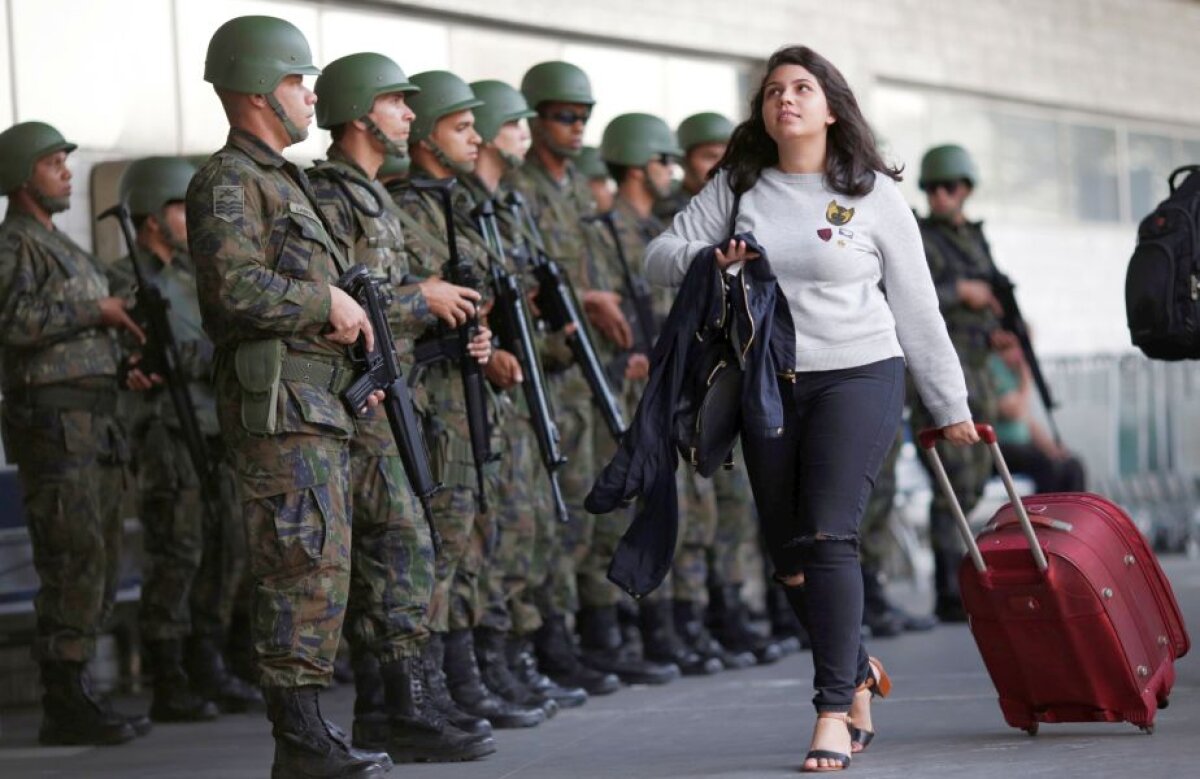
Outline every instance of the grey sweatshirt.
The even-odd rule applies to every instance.
[[[922,399],[938,426],[970,420],[964,377],[939,308],[916,221],[893,180],[878,173],[873,191],[861,198],[843,196],[826,188],[821,174],[789,174],[769,167],[742,197],[734,233],[751,232],[766,251],[795,323],[797,372],[851,368],[897,356],[904,356]],[[678,286],[695,256],[706,247],[728,240],[734,197],[727,180],[727,171],[720,171],[674,220],[671,228],[651,241],[646,254],[646,273],[652,284]]]

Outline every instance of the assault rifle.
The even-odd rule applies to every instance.
[[[137,367],[148,375],[155,374],[162,376],[191,462],[200,482],[202,502],[210,520],[217,523],[221,521],[220,489],[215,468],[198,421],[195,405],[187,386],[187,379],[182,372],[179,346],[174,336],[168,314],[170,303],[156,286],[146,280],[139,262],[136,232],[128,207],[122,202],[99,214],[98,220],[114,217],[117,221],[129,254],[136,282],[135,303],[131,315],[143,327],[146,336],[142,358]]]
[[[505,202],[522,234],[532,273],[538,284],[538,291],[535,299],[541,318],[552,331],[563,331],[569,324],[574,328],[566,337],[567,343],[588,384],[593,400],[613,438],[619,441],[627,429],[619,404],[606,376],[568,276],[547,253],[541,232],[519,193],[511,192]]]
[[[428,334],[417,340],[415,354],[417,365],[424,366],[445,360],[456,362],[459,369],[465,401],[471,447],[477,482],[479,511],[485,514],[488,510],[485,494],[485,465],[497,458],[490,448],[490,427],[488,415],[488,402],[481,365],[469,354],[469,346],[481,329],[477,312],[456,329],[440,323]],[[449,259],[443,269],[443,277],[447,282],[479,291],[482,282],[471,263],[460,258],[458,249],[452,193],[457,181],[453,178],[440,179],[413,179],[410,185],[414,190],[432,192],[439,200],[443,210]]]
[[[385,396],[382,404],[410,485],[420,502],[431,533],[434,549],[440,549],[440,541],[433,518],[430,498],[442,488],[434,479],[422,430],[409,388],[400,366],[387,314],[388,303],[381,288],[382,280],[372,275],[364,265],[356,264],[344,273],[336,285],[354,298],[366,311],[375,335],[374,348],[368,353],[362,335],[352,352],[352,358],[362,373],[341,395],[354,414],[358,414],[374,391],[383,391]]]
[[[478,205],[474,214],[486,243],[491,250],[489,268],[495,301],[490,320],[503,348],[515,355],[520,363],[523,375],[522,387],[544,467],[549,478],[556,515],[560,521],[568,522],[569,516],[556,472],[567,461],[559,446],[560,438],[546,382],[534,339],[534,329],[527,305],[524,289],[517,276],[507,271],[495,258],[507,256],[497,220],[494,202],[489,198]],[[507,255],[519,262],[516,252]]]
[[[630,304],[640,339],[633,345],[633,351],[649,355],[657,337],[657,331],[652,294],[646,281],[642,277],[633,275],[616,223],[617,215],[615,211],[611,210],[600,214],[584,218],[584,222],[600,222],[606,227],[612,238],[621,270],[626,297]]]

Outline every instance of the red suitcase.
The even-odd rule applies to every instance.
[[[1187,653],[1190,643],[1173,591],[1141,533],[1122,509],[1099,495],[1084,493],[1041,494],[1019,498],[990,426],[976,425],[991,450],[1011,501],[999,510],[976,539],[954,496],[934,447],[939,431],[923,431],[918,438],[930,457],[941,490],[950,495],[968,551],[958,575],[970,627],[999,696],[999,703],[1007,724],[1036,735],[1039,722],[1127,721],[1151,733],[1157,709],[1166,707],[1175,676],[1174,660]]]

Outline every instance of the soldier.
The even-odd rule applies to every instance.
[[[421,690],[445,689],[432,680],[428,636],[424,623],[433,585],[433,549],[429,529],[405,473],[400,453],[383,410],[374,408],[359,420],[350,447],[352,503],[352,568],[345,630],[353,648],[356,691],[354,743],[361,748],[385,749],[396,762],[471,760],[496,751],[486,722],[455,711],[446,697],[421,695]],[[412,339],[440,319],[452,327],[467,320],[480,296],[474,291],[432,277],[419,284],[406,284],[408,266],[398,208],[375,178],[388,152],[404,155],[413,114],[406,97],[419,91],[395,62],[380,54],[359,52],[331,62],[315,83],[317,126],[331,130],[334,140],[326,158],[309,171],[317,201],[334,232],[352,251],[354,260],[391,281],[390,323],[394,336],[406,338],[396,349],[411,362]],[[480,355],[486,355],[489,345],[480,343]]]
[[[260,693],[226,670],[221,646],[232,615],[233,601],[245,570],[244,533],[240,522],[225,515],[240,515],[226,467],[218,470],[223,490],[212,491],[196,471],[180,421],[168,394],[160,389],[148,394],[134,425],[140,494],[139,509],[147,561],[138,622],[154,682],[151,718],[162,722],[206,720],[216,716],[218,703],[225,711],[244,711],[263,702]],[[141,278],[158,289],[166,301],[169,324],[181,356],[178,375],[194,408],[204,448],[211,458],[221,451],[215,403],[210,382],[213,348],[202,330],[194,267],[188,253],[184,199],[196,167],[182,158],[152,157],[134,161],[122,174],[119,190],[136,226]],[[132,258],[126,257],[112,266],[128,288],[135,282]],[[185,642],[188,656],[189,675],[183,668]]]
[[[123,358],[117,337],[123,331],[143,343],[146,336],[127,313],[125,301],[111,294],[101,264],[55,227],[51,216],[68,210],[72,188],[67,156],[77,148],[48,123],[21,122],[0,133],[0,189],[8,198],[8,211],[0,227],[0,350],[3,404],[0,413],[6,458],[17,465],[40,587],[34,602],[38,625],[32,652],[40,667],[44,695],[39,742],[46,745],[117,744],[149,731],[149,719],[122,717],[92,690],[85,665],[94,656],[96,637],[112,614],[116,591],[121,538],[120,497],[129,446],[117,418],[118,375],[125,372],[127,388],[146,391],[157,377],[148,377]]]
[[[964,147],[946,144],[928,150],[921,161],[919,185],[927,196],[930,214],[919,222],[925,250],[947,328],[958,353],[967,384],[972,416],[978,422],[994,421],[996,399],[988,366],[993,334],[998,331],[1001,308],[990,285],[996,271],[981,223],[968,221],[962,209],[978,180],[976,165]],[[943,622],[960,622],[966,619],[958,589],[957,573],[963,552],[949,503],[936,489],[930,511],[930,530],[935,562],[936,616]],[[963,511],[969,514],[980,498],[991,473],[990,456],[985,447],[952,447],[941,444],[937,446]],[[914,432],[933,425],[929,412],[920,402],[913,402],[911,421]]]
[[[618,186],[612,212],[601,217],[611,224],[609,238],[619,245],[606,283],[630,296],[621,262],[628,263],[628,273],[642,281],[645,246],[666,226],[652,213],[655,201],[668,194],[671,177],[670,162],[682,155],[672,131],[662,119],[648,114],[632,113],[615,117],[604,130],[599,154]],[[685,675],[713,674],[724,667],[717,656],[703,655],[683,642],[676,630],[671,595],[674,576],[640,602],[639,623],[644,654],[649,660],[677,665]],[[629,512],[617,512],[597,517],[595,537],[579,573],[582,606],[602,606],[610,593],[618,593],[606,577],[606,570],[620,536],[628,528]],[[681,462],[676,480],[680,498],[680,541],[686,544],[687,534],[697,524],[711,529],[716,524],[715,505],[710,482],[694,477]],[[637,361],[644,368],[651,343],[644,343],[642,323],[638,322],[637,354],[628,357],[625,398],[630,409],[635,406],[644,383],[627,374]],[[649,328],[653,331],[670,310],[672,295],[665,289],[652,294],[646,286],[647,305],[651,307]],[[596,439],[597,462],[604,462],[615,453],[615,445],[605,431]],[[698,586],[702,593],[705,585],[702,575]],[[639,308],[634,318],[643,314]]]
[[[745,668],[757,662],[772,663],[783,653],[780,643],[764,639],[749,627],[748,610],[740,595],[745,576],[741,562],[743,547],[757,536],[757,526],[750,489],[739,449],[735,449],[733,469],[719,469],[713,476],[711,485],[691,486],[689,492],[712,490],[715,508],[696,515],[706,521],[689,522],[684,529],[680,552],[674,570],[674,608],[677,628],[690,644],[703,653],[718,657],[727,668]],[[706,185],[710,169],[721,159],[734,124],[719,113],[705,112],[687,117],[675,132],[683,155],[684,180],[654,206],[658,218],[669,221]],[[717,632],[715,638],[705,627],[704,607],[706,602]]]
[[[595,204],[595,213],[602,214],[613,209],[614,194],[611,188],[611,180],[608,170],[600,156],[598,148],[584,145],[576,162],[576,168],[586,180]]]
[[[584,687],[590,694],[612,685],[610,673],[629,683],[666,683],[678,676],[678,668],[646,662],[635,646],[623,646],[617,616],[618,591],[602,593],[608,603],[582,608],[577,576],[593,540],[596,520],[582,509],[596,471],[593,412],[588,387],[580,372],[567,365],[549,365],[549,381],[554,391],[567,466],[560,471],[563,491],[572,519],[564,534],[564,551],[557,557],[542,613],[546,623],[538,636],[537,647],[543,668],[560,684]],[[613,346],[626,351],[633,345],[632,330],[620,307],[620,295],[598,285],[608,259],[598,228],[583,222],[595,209],[584,179],[574,166],[583,146],[583,132],[595,102],[587,76],[580,68],[566,62],[546,62],[533,66],[523,77],[521,91],[538,116],[530,120],[532,145],[521,168],[513,173],[512,185],[522,193],[546,241],[546,249],[571,278],[590,324]],[[576,612],[584,660],[599,676],[582,668],[566,628],[565,613]]]
[[[434,514],[442,544],[427,624],[436,641],[444,642],[444,667],[452,697],[467,712],[487,719],[497,728],[533,727],[558,708],[545,699],[536,699],[507,672],[502,635],[479,625],[483,606],[479,580],[485,575],[486,550],[495,540],[495,495],[480,495],[465,394],[457,365],[446,359],[425,368],[422,376],[431,401],[428,423],[435,473],[445,488],[434,499]],[[447,179],[473,171],[482,141],[475,129],[472,110],[483,105],[463,80],[446,71],[430,71],[412,76],[421,91],[410,100],[417,117],[411,128],[411,179]],[[414,275],[422,277],[443,273],[450,258],[443,203],[437,194],[413,189],[400,203],[407,216],[406,248]],[[486,253],[462,217],[474,206],[468,192],[456,187],[452,194],[455,200],[457,252],[476,280],[486,277]],[[495,379],[508,361],[500,354],[495,365],[486,365],[487,376]],[[485,481],[494,483],[498,461],[485,464]],[[495,434],[495,418],[490,408],[486,415]],[[498,448],[493,434],[492,452]]]
[[[501,434],[504,459],[495,479],[497,539],[481,584],[485,605],[477,631],[507,634],[506,652],[509,668],[520,684],[566,708],[585,704],[588,693],[580,687],[561,687],[540,672],[533,648],[533,636],[544,624],[534,593],[546,584],[548,562],[553,550],[561,543],[545,473],[540,462],[531,414],[524,397],[515,387],[526,380],[517,356],[501,348],[494,355],[488,374],[503,410]],[[505,246],[512,246],[524,229],[515,225],[503,202],[509,191],[502,178],[521,165],[530,140],[526,120],[535,115],[519,91],[502,81],[488,80],[471,83],[470,88],[483,104],[473,109],[476,130],[482,139],[478,159],[471,174],[460,174],[459,181],[478,204],[493,199]],[[489,249],[489,260],[518,278],[521,271],[509,256],[495,254]],[[518,279],[528,289],[533,279]]]
[[[231,127],[227,143],[200,168],[187,191],[188,242],[195,263],[203,323],[216,348],[214,378],[221,433],[235,465],[246,526],[249,563],[255,582],[252,630],[259,669],[276,743],[272,777],[376,777],[390,770],[390,757],[354,750],[343,731],[321,717],[317,690],[330,682],[346,606],[350,567],[350,492],[349,441],[356,427],[340,396],[355,375],[346,348],[362,339],[370,350],[374,336],[366,312],[335,283],[349,264],[324,224],[305,173],[281,156],[283,149],[306,138],[316,96],[303,83],[303,75],[319,75],[304,35],[290,23],[273,17],[245,16],[225,22],[210,39],[203,77],[214,86]]]

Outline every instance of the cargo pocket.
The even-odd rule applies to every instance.
[[[248,533],[251,546],[251,566],[255,576],[261,578],[314,568],[320,563],[324,552],[331,509],[327,485],[317,485],[247,502]]]

